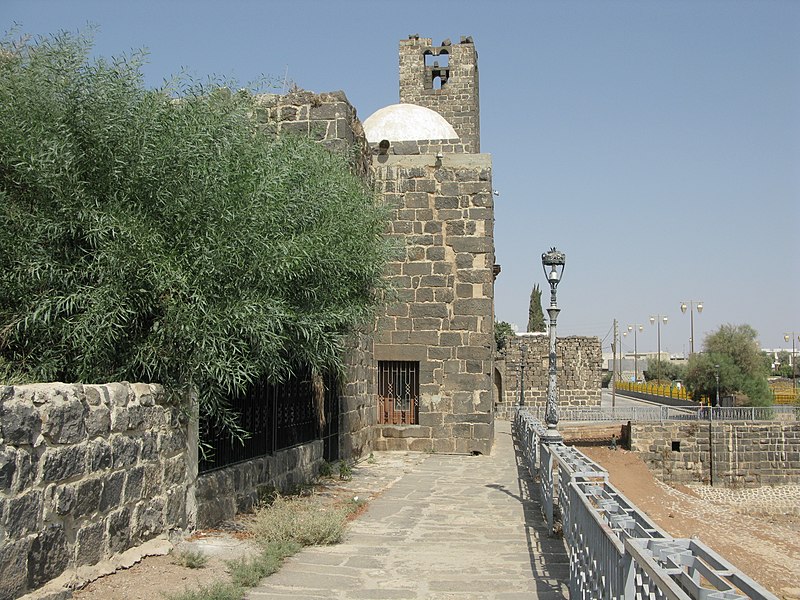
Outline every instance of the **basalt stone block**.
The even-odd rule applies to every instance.
[[[138,458],[140,445],[138,440],[130,438],[124,435],[116,435],[111,440],[113,468],[121,468],[133,466],[136,462]]]
[[[168,529],[176,529],[185,527],[186,523],[186,497],[183,490],[171,490],[165,495],[164,526]]]
[[[121,502],[126,473],[123,471],[118,471],[108,476],[104,482],[100,497],[99,507],[101,512],[105,512],[114,507],[118,506]]]
[[[36,588],[61,574],[68,566],[69,556],[66,537],[62,524],[52,524],[39,534],[32,543],[28,554],[28,587]]]
[[[50,441],[59,444],[71,444],[79,442],[86,438],[86,429],[85,424],[86,406],[76,398],[64,399],[60,396],[55,396],[40,409],[42,427],[41,432]]]
[[[108,516],[106,520],[106,537],[108,541],[108,548],[110,553],[117,553],[128,549],[131,545],[130,527],[131,523],[131,511],[127,507],[123,507]]]
[[[34,537],[30,537],[15,542],[5,541],[0,547],[0,598],[9,599],[18,597],[27,589],[27,566],[28,556]]]
[[[103,480],[96,477],[82,481],[76,485],[76,492],[75,505],[72,513],[73,517],[77,519],[92,514],[98,510],[101,498],[103,487]]]
[[[35,452],[22,448],[16,448],[16,473],[14,481],[12,485],[12,492],[16,493],[20,493],[29,487],[34,485],[38,476],[38,468],[39,456]]]
[[[128,406],[127,405],[132,394],[128,384],[123,382],[118,383],[110,383],[105,386],[108,393],[108,398],[110,405],[120,407]]]
[[[97,406],[91,406],[86,416],[85,423],[86,433],[89,438],[104,437],[110,433],[111,427],[111,413],[108,407],[102,403]]]
[[[104,557],[105,537],[105,528],[103,522],[97,522],[85,526],[78,530],[76,535],[75,552],[76,562],[78,566],[85,565],[92,565],[97,563]]]
[[[125,479],[125,503],[134,502],[141,499],[144,486],[144,467],[135,467],[131,469],[128,469],[126,478]]]
[[[43,502],[43,491],[36,490],[20,496],[7,499],[6,503],[5,518],[5,532],[8,537],[12,539],[19,539],[38,530],[39,526],[39,520],[41,515]]]
[[[33,405],[26,401],[12,399],[4,402],[0,407],[0,425],[3,435],[4,443],[11,445],[33,445],[38,436],[41,429],[41,422],[39,414]]]
[[[91,471],[95,472],[109,468],[112,464],[112,449],[110,444],[104,440],[100,439],[92,442],[87,446],[88,458],[88,463]]]
[[[186,477],[186,464],[184,456],[180,455],[169,459],[165,462],[163,484],[166,487],[178,485],[182,485]]]
[[[16,467],[17,453],[15,449],[9,446],[7,447],[0,448],[0,492],[5,492],[11,489]]]
[[[163,514],[164,502],[162,498],[158,497],[138,503],[134,509],[131,521],[131,538],[134,543],[140,543],[148,540],[163,532]]]
[[[42,480],[46,482],[55,482],[72,477],[85,472],[87,451],[87,447],[82,445],[74,445],[74,446],[51,448],[46,449],[41,459],[42,463]]]
[[[129,417],[128,408],[118,406],[114,406],[111,410],[111,432],[123,432],[128,429]]]

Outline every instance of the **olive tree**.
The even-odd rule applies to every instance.
[[[265,136],[257,124],[252,92],[230,93],[224,85],[177,79],[161,90],[143,87],[141,54],[111,59],[90,59],[91,39],[83,35],[60,34],[36,39],[6,39],[0,47],[0,242],[0,360],[11,380],[92,382],[121,379],[160,382],[174,390],[195,389],[205,414],[225,414],[226,399],[262,378],[280,382],[301,365],[319,373],[342,368],[342,346],[346,335],[371,319],[382,285],[387,246],[383,236],[386,218],[363,181],[351,173],[346,157],[333,154],[306,138]]]

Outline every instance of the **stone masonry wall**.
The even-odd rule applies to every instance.
[[[368,182],[370,174],[370,153],[361,123],[357,117],[356,110],[349,102],[345,94],[341,91],[318,94],[300,90],[284,95],[265,94],[258,97],[258,119],[263,125],[265,133],[281,135],[287,133],[306,136],[318,141],[329,150],[348,155],[355,149],[352,159],[355,172]]]
[[[399,52],[400,102],[422,106],[437,112],[453,126],[468,153],[480,153],[479,82],[478,74],[477,51],[469,38],[464,38],[461,43],[434,46],[431,39],[411,36],[406,40],[401,40]],[[433,89],[431,82],[432,75],[443,72],[446,60],[448,77],[439,89]],[[439,61],[440,68],[426,66],[426,53],[431,55],[431,61]]]
[[[462,154],[467,152],[465,144],[456,138],[451,140],[430,140],[398,141],[392,142],[385,153],[393,155],[414,155],[425,154],[436,155],[437,153],[448,154]],[[378,144],[372,144],[372,154],[377,155],[382,152]]]
[[[486,155],[452,154],[439,159],[432,155],[396,156],[376,156],[373,162],[376,184],[392,214],[388,236],[397,241],[401,255],[387,266],[387,275],[398,296],[378,319],[375,341],[375,360],[420,361],[419,426],[381,425],[375,449],[490,453],[493,436],[493,271],[494,257],[493,234],[493,204],[490,157]]]
[[[0,598],[15,598],[70,569],[92,564],[154,537],[187,526],[187,421],[177,407],[168,402],[160,385],[118,383],[89,385],[55,383],[0,387]]]
[[[200,528],[213,527],[227,520],[233,519],[237,513],[251,511],[258,501],[272,491],[287,492],[293,491],[299,486],[310,483],[318,473],[323,456],[323,443],[320,439],[307,443],[208,473],[198,476],[196,484],[197,512],[195,527]]]
[[[358,334],[351,337],[351,345],[346,354],[347,375],[340,395],[339,436],[339,458],[345,460],[357,460],[368,455],[375,447],[377,417],[375,387],[376,369],[374,358],[372,335]]]
[[[732,487],[752,487],[800,483],[800,423],[709,421],[697,421],[685,423],[630,423],[630,448],[637,452],[657,477],[668,483],[701,483]]]
[[[498,415],[507,419],[520,402],[520,366],[522,362],[522,348],[525,347],[524,390],[524,405],[529,406],[544,406],[547,396],[549,360],[549,337],[545,334],[517,335],[507,338],[504,360],[497,360],[497,365],[501,383],[501,400],[496,408]],[[560,406],[599,406],[601,399],[601,384],[602,352],[599,338],[572,336],[557,339],[557,382]]]

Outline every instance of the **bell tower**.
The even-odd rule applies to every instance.
[[[453,126],[468,153],[480,153],[479,89],[477,54],[471,37],[461,37],[460,43],[453,45],[449,39],[444,41],[438,46],[433,46],[431,38],[421,38],[417,35],[412,35],[406,40],[401,40],[399,49],[400,91],[400,102],[422,106],[437,112]]]

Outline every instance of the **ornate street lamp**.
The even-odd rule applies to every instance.
[[[657,334],[658,338],[657,345],[658,357],[656,378],[660,381],[661,377],[661,346],[660,342],[661,338],[660,331],[661,323],[667,324],[668,320],[668,316],[658,315],[652,316],[652,314],[649,318],[651,325],[657,324]]]
[[[697,302],[691,300],[688,303],[683,301],[679,307],[684,315],[689,309],[690,315],[690,354],[694,354],[694,340],[693,315],[695,310],[699,315],[703,309],[703,301]]]
[[[518,404],[520,407],[524,406],[524,373],[527,355],[527,348],[522,342],[520,343],[521,349],[520,376],[520,390]]]
[[[623,332],[623,336],[627,336],[628,332],[633,331],[634,335],[634,350],[635,372],[635,378],[634,382],[638,384],[638,344],[637,333],[643,331],[643,324],[634,324],[632,325],[628,325],[628,331]]]
[[[548,388],[545,412],[545,421],[548,429],[542,438],[545,443],[551,443],[563,441],[557,430],[558,416],[558,403],[556,357],[556,321],[560,310],[557,305],[556,288],[562,277],[565,265],[565,254],[554,247],[547,252],[542,254],[542,265],[551,290],[550,304],[547,310],[549,317],[549,371]]]

